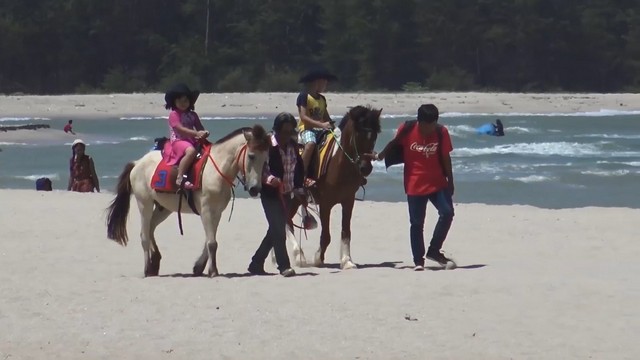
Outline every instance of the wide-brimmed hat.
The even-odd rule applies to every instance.
[[[336,76],[330,72],[325,68],[321,66],[319,66],[311,69],[303,76],[299,79],[299,83],[306,83],[314,81],[320,79],[325,79],[329,81],[333,81],[338,80],[337,76]]]
[[[170,88],[165,94],[165,101],[167,106],[171,107],[175,105],[175,100],[181,96],[186,95],[190,102],[190,106],[193,107],[201,92],[196,90],[193,91],[188,88],[188,86],[182,83],[179,83]]]
[[[86,147],[86,143],[82,140],[81,139],[77,139],[73,141],[71,146],[73,150],[73,147],[74,149],[76,145],[81,144]]]

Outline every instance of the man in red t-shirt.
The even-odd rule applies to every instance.
[[[439,113],[437,107],[432,104],[426,104],[419,107],[416,121],[410,129],[403,129],[405,124],[401,125],[397,132],[396,137],[387,144],[383,151],[369,155],[372,159],[383,160],[388,150],[398,144],[402,146],[404,162],[404,185],[409,207],[411,247],[416,271],[424,270],[425,253],[424,234],[423,230],[426,213],[426,206],[429,201],[435,206],[439,214],[439,219],[435,228],[426,257],[444,266],[452,261],[441,253],[441,249],[450,228],[454,215],[452,198],[454,191],[454,185],[450,153],[453,149],[450,136],[446,127],[437,124]]]

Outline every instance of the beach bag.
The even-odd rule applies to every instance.
[[[39,191],[52,191],[52,182],[49,178],[43,177],[36,180],[36,190]]]
[[[392,144],[388,150],[384,160],[385,162],[385,167],[388,168],[393,165],[404,164],[403,148],[400,142],[417,124],[417,120],[405,121],[403,128],[401,130],[392,141]],[[443,163],[441,145],[443,136],[442,125],[438,124],[436,127],[436,131],[438,139],[438,157],[441,164]]]

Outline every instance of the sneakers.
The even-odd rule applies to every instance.
[[[263,266],[256,265],[253,263],[251,263],[248,268],[248,272],[253,275],[268,275],[268,273],[264,270]]]
[[[281,274],[284,277],[291,277],[296,275],[295,271],[291,268],[289,268],[282,271]]]
[[[428,259],[436,262],[443,266],[446,266],[448,262],[452,262],[452,260],[448,258],[443,254],[440,252],[431,251],[433,252],[427,252],[426,257]]]
[[[425,269],[423,265],[417,265],[414,267],[414,271],[424,271]]]
[[[315,186],[316,182],[315,180],[307,177],[304,180],[304,187],[306,188],[310,188],[314,186]]]

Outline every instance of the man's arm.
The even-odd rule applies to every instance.
[[[99,180],[95,170],[95,167],[94,162],[92,158],[90,158],[90,166],[93,180],[94,186],[97,192],[99,193],[100,191]]]

